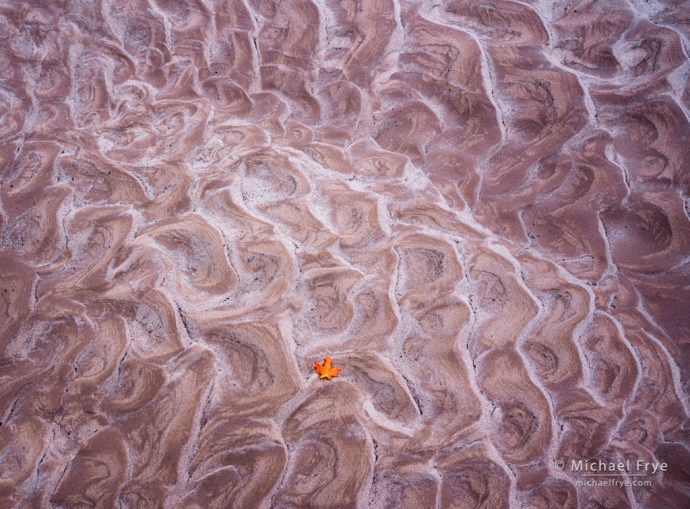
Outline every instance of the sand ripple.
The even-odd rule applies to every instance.
[[[0,6],[0,310],[0,507],[373,508],[461,508],[690,507],[689,401],[690,107],[688,3],[666,0],[640,1],[352,0],[79,0],[3,2]],[[581,474],[556,470],[554,460],[586,459],[666,461],[670,469],[651,476],[648,487],[581,487]],[[343,372],[332,383],[317,379],[311,365],[329,352]]]

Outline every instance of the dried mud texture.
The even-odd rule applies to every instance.
[[[690,508],[690,150],[690,27],[687,1],[335,0],[136,0],[8,1],[0,1],[0,308],[0,507],[245,508]],[[580,474],[554,468],[556,460],[584,459],[665,461],[669,471],[649,475],[650,487],[582,487]],[[318,380],[312,364],[329,352],[343,372],[333,382]]]

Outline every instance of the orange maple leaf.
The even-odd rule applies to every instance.
[[[324,379],[332,380],[332,377],[339,376],[340,368],[336,367],[332,367],[332,359],[328,354],[324,359],[323,365],[321,365],[317,362],[314,362],[314,367],[315,371],[319,374],[320,379]]]

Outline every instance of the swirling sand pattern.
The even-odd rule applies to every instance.
[[[0,2],[0,280],[0,507],[245,508],[690,508],[690,321],[690,84],[688,3],[683,1],[471,0],[77,0]],[[555,459],[625,459],[668,462],[647,487],[582,487],[580,474],[555,469]],[[312,363],[329,352],[343,372],[333,383],[317,380]]]

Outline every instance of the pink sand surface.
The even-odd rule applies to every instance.
[[[688,1],[334,0],[0,0],[0,508],[392,508],[690,508],[690,437],[688,392],[690,372],[690,63]],[[590,476],[572,466],[575,460],[666,464],[667,469],[637,477],[617,475],[631,485],[585,485]],[[320,380],[312,365],[329,353],[342,371],[333,381]]]

